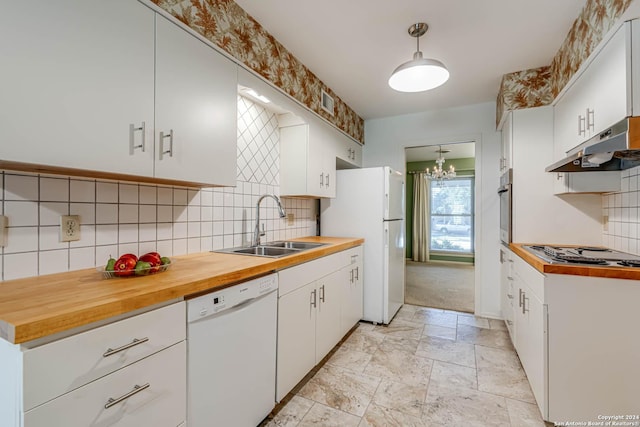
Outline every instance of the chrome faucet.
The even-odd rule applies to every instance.
[[[256,204],[256,220],[254,232],[253,243],[254,247],[260,245],[260,236],[265,235],[264,231],[260,232],[260,204],[263,199],[267,197],[273,198],[277,204],[280,218],[284,218],[286,215],[281,203],[280,199],[276,196],[272,194],[263,194],[258,200]]]

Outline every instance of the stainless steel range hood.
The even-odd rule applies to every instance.
[[[628,117],[583,143],[569,152],[567,157],[549,166],[545,170],[549,172],[578,172],[623,170],[640,165],[640,117]]]

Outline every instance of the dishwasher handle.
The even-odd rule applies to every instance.
[[[240,302],[233,306],[222,309],[219,311],[208,314],[188,321],[188,323],[193,323],[197,322],[201,320],[214,318],[223,315],[230,314],[236,312],[241,311],[247,308],[253,303],[265,298],[278,290],[274,289],[258,296],[244,300]]]

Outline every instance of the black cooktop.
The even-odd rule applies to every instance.
[[[587,246],[581,247],[569,247],[542,245],[524,245],[525,249],[547,262],[553,264],[588,265],[616,267],[640,267],[640,256],[610,249],[602,247],[591,247]]]

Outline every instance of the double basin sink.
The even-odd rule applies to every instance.
[[[255,246],[217,250],[213,252],[229,253],[233,254],[248,255],[276,258],[296,253],[326,245],[322,243],[300,242],[296,241],[277,241]]]

